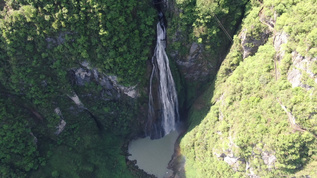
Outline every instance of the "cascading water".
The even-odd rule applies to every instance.
[[[165,135],[169,134],[171,131],[175,130],[175,126],[179,119],[177,94],[176,92],[175,85],[170,69],[169,64],[169,60],[165,51],[166,45],[166,27],[164,21],[164,16],[162,12],[159,12],[160,21],[157,25],[157,41],[155,50],[154,54],[152,58],[152,71],[150,79],[149,95],[149,99],[148,122],[145,129],[146,135],[151,137],[151,139],[161,138]],[[157,79],[158,83],[157,89],[153,91],[153,81],[154,77]],[[154,94],[159,101],[158,103],[154,103],[153,94]]]
[[[179,120],[178,103],[177,95],[174,82],[169,65],[169,60],[165,51],[166,45],[166,27],[165,19],[160,7],[165,0],[153,0],[156,8],[159,12],[160,21],[157,25],[157,41],[153,57],[152,58],[152,72],[150,78],[148,112],[148,121],[145,130],[146,136],[151,136],[131,141],[129,145],[130,160],[136,160],[138,167],[150,174],[152,174],[159,178],[171,177],[175,173],[167,167],[175,150],[174,146],[179,134],[175,127]]]

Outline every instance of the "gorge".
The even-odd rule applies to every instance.
[[[36,0],[0,0],[0,173],[0,177],[36,177],[74,178],[89,177],[165,177],[316,177],[317,163],[317,92],[317,28],[316,0],[299,1],[295,0],[240,0],[171,0],[167,1],[139,0],[120,1],[116,0]],[[179,123],[183,124],[186,129],[176,130]],[[170,163],[182,163],[173,167]],[[183,172],[178,174],[180,168]]]

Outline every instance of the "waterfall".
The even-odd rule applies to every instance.
[[[160,138],[168,134],[175,129],[175,123],[179,120],[178,105],[177,93],[176,92],[175,85],[170,69],[169,64],[169,60],[165,51],[166,45],[166,29],[164,21],[164,16],[162,12],[159,12],[160,21],[157,25],[157,41],[156,46],[152,60],[152,72],[150,78],[148,113],[148,122],[146,126],[146,135],[152,138]],[[153,82],[154,76],[157,80],[158,84],[157,89],[153,91]],[[159,100],[154,104],[154,98]],[[153,93],[157,95],[156,97],[153,97]]]

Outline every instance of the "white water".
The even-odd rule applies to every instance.
[[[158,22],[157,27],[157,42],[154,55],[153,54],[152,63],[153,67],[150,82],[149,105],[148,118],[151,124],[155,114],[154,112],[153,105],[152,86],[152,82],[154,75],[157,71],[159,73],[158,78],[159,76],[159,86],[158,97],[160,101],[159,104],[160,112],[159,116],[161,119],[161,126],[164,131],[164,135],[168,134],[175,129],[175,125],[179,118],[177,93],[176,92],[175,85],[170,69],[169,64],[169,60],[165,51],[166,45],[166,31],[163,23]]]
[[[152,174],[159,178],[168,177],[172,174],[172,171],[167,169],[168,164],[171,159],[174,152],[174,146],[179,134],[176,130],[176,124],[179,119],[177,94],[174,81],[171,72],[169,65],[169,60],[165,51],[166,45],[166,30],[164,24],[163,12],[159,12],[160,21],[157,25],[157,42],[154,54],[152,58],[152,71],[150,79],[148,122],[145,131],[147,136],[151,136],[145,138],[132,141],[129,145],[130,160],[137,160],[138,167],[150,174]],[[152,91],[153,78],[156,77],[158,81],[158,91]],[[154,103],[153,92],[156,94],[159,101]],[[150,138],[161,138],[154,140]],[[155,103],[157,106],[153,107]]]
[[[152,140],[148,137],[132,141],[129,145],[129,153],[132,155],[128,157],[131,160],[137,160],[137,166],[141,169],[150,174],[152,174],[159,178],[167,177],[172,174],[172,170],[167,169],[168,164],[174,152],[174,145],[178,136],[179,135],[177,131],[174,131],[160,139]]]

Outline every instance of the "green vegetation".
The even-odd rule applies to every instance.
[[[215,76],[223,58],[228,51],[228,47],[230,46],[232,37],[238,28],[244,13],[246,1],[214,0],[177,0],[170,2],[170,10],[165,13],[168,19],[168,25],[167,34],[169,42],[167,48],[168,53],[173,54],[177,54],[175,58],[171,57],[171,60],[177,60],[183,62],[189,62],[191,66],[189,71],[196,70],[200,70],[204,68],[204,73],[209,73],[209,75],[193,79],[189,77],[183,80],[184,81],[186,104],[185,108],[189,108],[193,102],[206,88],[205,83],[214,79]],[[196,43],[200,45],[198,54],[194,60],[189,60],[189,53],[193,43]],[[187,67],[183,67],[186,69],[181,69],[181,77],[185,77]],[[199,64],[203,65],[204,67],[199,67]]]
[[[241,1],[233,2],[229,0],[192,0],[176,0],[176,5],[180,10],[180,12],[173,14],[173,18],[170,23],[169,32],[170,36],[173,36],[176,31],[184,32],[181,41],[177,43],[173,44],[172,48],[179,49],[181,50],[179,43],[186,46],[190,42],[197,41],[195,42],[206,44],[205,48],[208,52],[209,56],[213,56],[209,60],[216,58],[220,55],[218,51],[224,52],[226,51],[222,48],[229,45],[230,41],[224,32],[228,32],[231,38],[235,32],[243,13],[247,1]],[[225,30],[221,29],[221,25],[225,26]]]
[[[32,132],[28,123],[28,120],[32,119],[26,111],[21,108],[15,106],[18,104],[16,102],[10,99],[6,99],[3,95],[0,95],[0,134],[1,138],[0,147],[1,148],[0,155],[0,173],[1,177],[21,177],[25,176],[25,172],[38,168],[41,159],[38,152],[34,138],[32,136]]]
[[[208,90],[194,104],[189,116],[189,131],[181,141],[182,152],[186,158],[185,170],[188,177],[239,177],[249,175],[255,175],[266,177],[279,177],[291,175],[302,176],[307,175],[316,176],[316,169],[317,101],[317,84],[311,74],[293,63],[295,58],[292,52],[296,51],[302,56],[301,60],[310,59],[317,56],[314,52],[317,46],[313,43],[317,14],[314,0],[306,1],[269,1],[257,2],[250,2],[247,15],[243,21],[241,32],[245,28],[252,37],[258,36],[267,24],[261,24],[258,16],[259,12],[263,7],[264,19],[267,23],[270,19],[276,20],[276,24],[268,40],[255,54],[244,59],[242,57],[243,51],[239,35],[234,37],[234,42],[215,79]],[[293,87],[289,80],[289,74],[294,68],[301,71],[300,87]],[[280,50],[276,52],[274,36],[283,31],[287,34],[287,43],[282,45]],[[315,62],[306,64],[309,71],[314,71]],[[286,52],[278,62],[277,57],[282,51]],[[268,157],[275,161],[269,162]],[[228,164],[230,159],[235,161]],[[291,123],[295,117],[295,124]]]
[[[98,66],[102,71],[116,75],[122,80],[129,83],[139,81],[141,76],[144,74],[145,62],[150,54],[150,47],[153,41],[154,29],[154,22],[156,13],[153,8],[148,8],[147,2],[133,1],[114,1],[110,0],[104,1],[72,1],[71,3],[62,1],[54,1],[36,2],[7,0],[7,7],[3,10],[1,24],[2,33],[1,35],[3,44],[6,48],[3,47],[3,55],[15,60],[20,61],[22,57],[27,64],[40,65],[43,63],[48,67],[58,70],[56,73],[58,77],[63,77],[63,71],[75,65],[77,61],[81,61],[86,60],[94,66]],[[55,43],[51,40],[56,38]]]
[[[97,68],[99,74],[116,75],[121,85],[132,86],[138,84],[141,88],[146,82],[146,61],[150,55],[152,43],[155,38],[155,30],[156,12],[149,1],[131,0],[127,1],[107,0],[74,0],[70,1],[58,0],[41,0],[37,1],[19,0],[6,0],[5,3],[0,0],[0,120],[0,177],[129,177],[133,175],[128,171],[125,161],[125,157],[121,147],[125,138],[138,129],[136,119],[138,111],[139,102],[127,99],[123,96],[118,100],[118,93],[103,94],[110,91],[95,80],[88,82],[83,86],[74,85],[73,71],[82,67],[80,63],[87,61],[91,68]],[[74,93],[77,94],[84,105],[91,113],[75,105],[69,97]],[[65,129],[59,136],[55,134],[58,125],[62,119],[66,121]],[[62,118],[53,111],[60,107]]]
[[[0,3],[0,177],[138,177],[128,170],[122,145],[127,137],[138,132],[143,121],[136,120],[146,108],[141,105],[148,101],[144,96],[146,80],[146,63],[150,56],[155,34],[156,11],[151,6],[151,1],[127,0],[69,0],[5,0]],[[241,1],[221,0],[175,0],[171,9],[176,10],[166,13],[169,20],[168,35],[172,42],[168,44],[168,52],[177,52],[180,58],[186,59],[192,43],[197,42],[203,49],[201,63],[211,65],[214,75],[209,76],[212,83],[189,82],[185,80],[176,63],[171,60],[171,65],[180,96],[180,105],[187,107],[194,103],[189,113],[188,132],[181,141],[181,149],[186,158],[186,177],[242,177],[252,175],[267,177],[277,177],[317,175],[317,93],[316,89],[317,63],[317,21],[316,0],[262,0]],[[139,86],[141,95],[139,99],[128,98],[97,81],[97,76],[81,85],[76,85],[74,71],[83,67],[84,61],[100,75],[117,76],[119,83],[125,86]],[[248,57],[243,57],[244,50],[241,44],[244,37],[256,40],[265,40],[256,52]],[[70,98],[76,92],[84,106],[77,106]],[[55,133],[62,120],[66,122],[66,126],[60,134]],[[195,101],[197,95],[205,85],[209,85],[205,93]],[[262,39],[263,31],[270,31],[268,39]],[[256,43],[251,40],[243,46],[254,47]],[[220,63],[231,45],[231,49],[220,66]],[[55,112],[58,107],[61,112],[61,116]]]
[[[317,53],[317,33],[316,26],[317,14],[315,6],[316,1],[312,0],[306,2],[296,1],[287,1],[279,3],[277,6],[276,12],[280,14],[280,16],[277,21],[276,25],[278,30],[283,30],[289,35],[290,39],[289,43],[287,44],[288,50],[293,51],[297,51],[303,56],[316,57]],[[271,5],[276,6],[276,2],[267,1],[265,5],[269,6]]]

